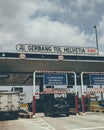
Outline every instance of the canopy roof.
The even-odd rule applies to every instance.
[[[63,56],[63,59],[59,59],[59,55],[53,55],[33,54],[26,54],[25,53],[26,57],[22,59],[20,57],[20,53],[6,53],[3,55],[4,53],[0,53],[0,75],[8,74],[9,75],[8,78],[3,78],[1,75],[0,80],[0,85],[8,85],[12,83],[12,84],[17,85],[23,85],[21,84],[28,85],[32,85],[33,83],[33,72],[36,71],[57,71],[75,71],[76,73],[80,73],[84,71],[93,72],[104,72],[104,57],[100,56],[83,56],[67,55]]]

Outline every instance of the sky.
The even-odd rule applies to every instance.
[[[98,47],[100,55],[104,55],[104,4],[104,0],[0,0],[0,52],[4,52],[11,51],[9,52],[16,51],[16,49],[15,48],[17,44],[31,44],[52,45],[76,47],[97,47],[96,42],[96,40],[95,29],[92,27],[96,25],[97,29],[98,43]]]

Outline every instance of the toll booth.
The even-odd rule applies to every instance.
[[[70,100],[69,95],[71,95],[71,94],[68,88],[47,88],[41,93],[40,93],[42,97],[41,100],[42,98],[43,109],[43,113],[44,111],[45,116],[52,116],[52,117],[56,115],[65,114],[67,116],[71,115],[70,114]]]
[[[33,80],[33,84],[34,82],[33,87],[34,85],[33,92],[33,114],[34,114],[39,111],[43,111],[43,106],[44,108],[42,101],[42,95],[44,91],[44,89],[49,88],[54,88],[54,89],[58,88],[62,89],[63,88],[67,88],[70,92],[71,93],[69,98],[70,100],[71,105],[70,103],[70,105],[75,112],[76,113],[78,113],[78,99],[76,83],[76,73],[72,71],[36,71],[35,73],[34,71]],[[73,78],[70,78],[71,77]]]
[[[81,74],[81,78],[82,94],[82,111],[83,113],[87,111],[102,112],[104,112],[104,72],[82,72]]]
[[[76,114],[76,96],[74,92],[70,92],[68,88],[47,88],[44,90],[42,91],[44,92],[36,93],[35,92],[36,96],[40,96],[41,97],[40,100],[41,104],[38,103],[37,105],[37,101],[39,100],[36,100],[36,109],[42,109],[41,110],[41,112],[44,112],[46,116],[49,115],[54,116],[56,113],[56,115],[59,114],[66,114],[66,116],[70,115],[71,114]],[[37,110],[35,111],[38,112]]]

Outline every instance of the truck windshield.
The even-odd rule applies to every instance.
[[[67,98],[63,97],[56,97],[54,100],[54,104],[67,104],[68,102],[67,103]]]

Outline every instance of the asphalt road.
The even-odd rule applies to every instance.
[[[61,117],[56,117],[55,121],[54,118],[50,118],[49,120],[49,117],[45,118],[45,121],[49,123],[57,130],[104,130],[104,114],[97,113],[97,115],[90,114],[82,116],[72,116],[72,115],[67,118],[68,117],[63,117],[59,118]]]
[[[21,130],[19,129],[24,130],[104,130],[104,113],[96,113],[94,114],[90,113],[86,115],[75,116],[77,115],[70,115],[69,117],[63,116],[51,118],[52,117],[46,117],[42,114],[36,114],[34,118],[32,119],[27,119],[21,118],[17,120],[6,120],[0,121],[0,130]]]
[[[43,129],[38,127],[35,125],[33,124],[36,122],[33,121],[32,123],[32,119],[20,119],[16,120],[12,120],[0,121],[0,130],[35,130],[33,129],[38,130],[43,130]]]

